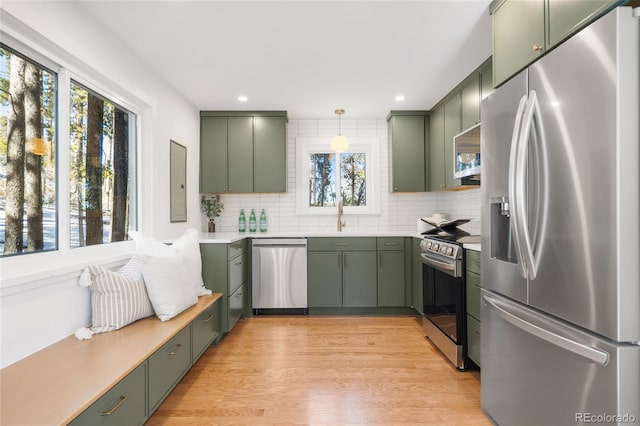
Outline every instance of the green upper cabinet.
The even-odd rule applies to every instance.
[[[461,132],[461,114],[462,100],[461,93],[459,92],[444,104],[444,110],[444,156],[445,188],[454,188],[460,186],[462,180],[458,179],[454,179],[454,168],[453,137]]]
[[[200,192],[207,193],[218,193],[227,191],[227,117],[201,117],[201,134],[200,157]]]
[[[444,111],[444,104],[431,111],[430,119],[430,189],[433,191],[444,189],[445,185],[444,152],[445,147],[444,144],[444,124],[445,120]]]
[[[493,84],[493,77],[492,73],[493,69],[491,60],[489,60],[487,65],[480,71],[480,90],[481,100],[488,96],[492,92],[494,87]]]
[[[462,120],[461,131],[469,128],[480,122],[480,101],[481,97],[480,90],[480,74],[475,74],[472,79],[465,84],[461,90],[462,102]]]
[[[253,149],[253,117],[228,117],[228,124],[227,140],[228,150],[228,183],[227,192],[253,192],[253,166],[254,162]]]
[[[543,54],[545,46],[544,19],[544,0],[497,0],[492,3],[491,11],[493,15],[493,62],[494,86],[497,86],[518,72]]]
[[[286,192],[286,181],[287,177],[286,172],[286,117],[254,117],[254,183],[253,192]]]
[[[428,129],[428,111],[391,111],[387,118],[389,138],[389,155],[391,171],[390,175],[390,192],[425,192],[428,188]]]
[[[556,0],[547,0],[547,46],[551,47],[561,42],[587,24],[619,4],[625,3],[620,1],[602,0],[576,1]]]
[[[286,111],[264,111],[260,112],[240,111],[201,111],[200,191],[207,193],[233,192],[238,193],[265,192],[286,192]]]
[[[494,87],[501,84],[557,45],[615,7],[627,3],[629,0],[591,0],[585,1],[571,0],[494,0],[490,6],[490,11],[493,16],[493,75]]]

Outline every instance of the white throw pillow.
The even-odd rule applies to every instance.
[[[93,334],[116,330],[139,319],[151,316],[154,312],[147,293],[142,277],[142,263],[140,258],[134,257],[117,272],[93,265],[88,266],[83,273],[81,280],[81,284],[89,287],[91,291],[92,324],[89,331]]]
[[[198,293],[195,287],[189,283],[185,284],[185,280],[189,280],[184,257],[178,253],[170,253],[170,256],[154,256],[142,255],[144,281],[150,299],[156,314],[161,321],[167,321],[182,312],[189,307],[197,303]]]
[[[211,290],[205,288],[202,276],[202,263],[200,249],[198,239],[198,231],[194,229],[189,229],[176,241],[171,245],[164,244],[158,240],[147,238],[136,232],[130,233],[136,244],[137,251],[140,255],[155,256],[169,256],[177,253],[182,255],[186,266],[186,275],[183,276],[181,281],[187,285],[191,285],[196,291],[198,296],[211,294]]]

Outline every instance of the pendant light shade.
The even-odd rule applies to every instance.
[[[347,152],[349,145],[347,137],[341,134],[341,115],[345,113],[345,109],[336,109],[334,113],[338,115],[338,134],[332,138],[331,143],[331,147],[333,151],[338,152]]]

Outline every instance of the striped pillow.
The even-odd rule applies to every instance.
[[[87,268],[91,276],[91,296],[92,324],[90,329],[94,334],[116,330],[139,319],[147,317],[154,314],[142,277],[141,270],[142,262],[138,257],[134,257],[118,273],[98,266],[92,265]],[[141,278],[136,279],[136,275]]]

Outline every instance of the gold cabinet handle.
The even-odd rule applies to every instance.
[[[111,415],[126,401],[127,397],[126,395],[121,395],[119,399],[115,404],[110,410],[101,412],[102,417],[103,416],[109,416]]]
[[[181,348],[182,345],[181,344],[177,344],[176,346],[176,350],[174,351],[168,352],[168,355],[172,356],[176,354],[178,349]]]
[[[385,242],[384,245],[387,246],[398,246],[398,243]]]
[[[476,330],[473,332],[478,335],[479,336],[480,336],[480,332]]]
[[[210,321],[213,316],[213,314],[211,314],[204,320],[202,321],[205,323],[206,323]]]
[[[536,44],[532,46],[533,51],[540,51],[542,50],[542,46],[537,44]]]
[[[351,244],[347,242],[336,242],[335,245],[338,246],[348,246]]]

